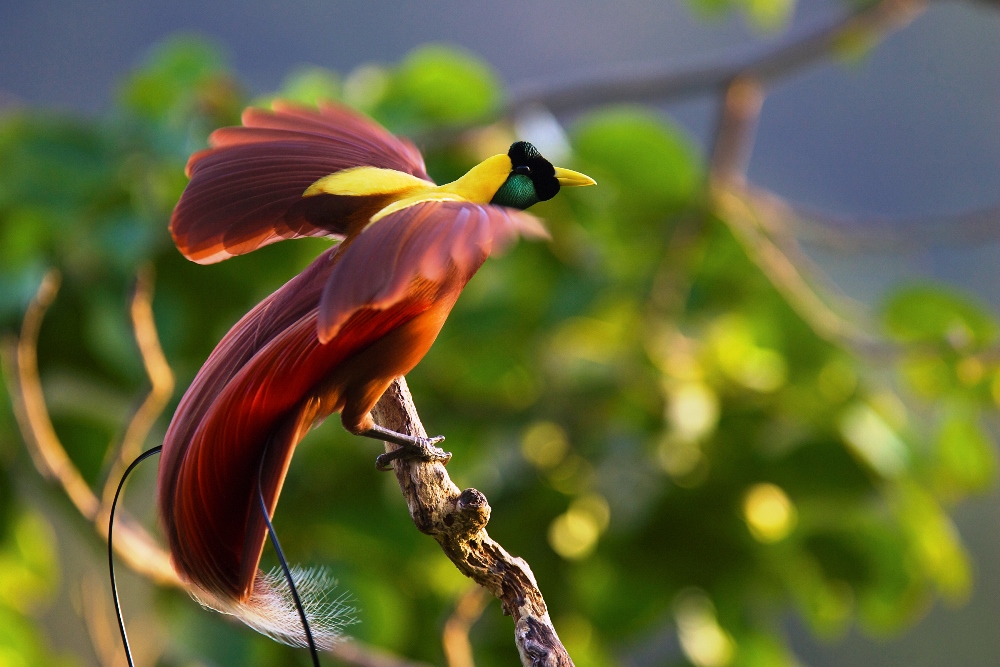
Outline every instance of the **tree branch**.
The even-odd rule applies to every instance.
[[[129,464],[141,453],[142,447],[150,431],[169,401],[174,389],[174,377],[162,350],[153,316],[152,307],[154,273],[152,265],[145,265],[138,273],[130,310],[134,333],[146,373],[151,385],[151,389],[131,420],[121,441],[118,453],[107,477],[102,495],[102,515],[109,510],[120,478]]]
[[[338,642],[325,652],[341,662],[358,667],[431,667],[427,663],[412,661],[385,650],[367,644],[352,638],[348,638],[344,641]]]
[[[512,116],[528,105],[542,105],[554,113],[567,113],[597,105],[627,102],[651,102],[684,99],[699,95],[722,92],[736,77],[751,77],[765,84],[820,61],[845,42],[862,43],[906,26],[926,8],[924,0],[880,0],[832,25],[812,30],[803,35],[760,55],[750,58],[742,57],[723,64],[682,69],[673,66],[651,65],[645,67],[630,65],[618,69],[585,73],[562,80],[527,84],[514,88],[503,115]]]
[[[838,311],[850,309],[845,301],[835,310],[826,300],[836,300],[837,294],[832,291],[823,298],[810,282],[799,267],[809,263],[801,261],[797,264],[771,237],[768,230],[786,231],[786,208],[778,198],[748,187],[744,173],[752,150],[754,134],[764,97],[763,87],[755,78],[741,76],[731,81],[724,92],[709,171],[709,201],[716,215],[727,225],[750,259],[758,266],[774,287],[806,323],[823,339],[868,351],[880,350],[884,346],[851,320],[841,316]]]
[[[79,597],[83,612],[82,616],[90,639],[91,645],[102,667],[128,667],[127,661],[121,647],[121,640],[114,609],[108,598],[106,580],[106,573],[99,574],[95,571],[87,571],[80,582]],[[144,614],[130,621],[135,635],[143,637],[143,641],[133,647],[135,662],[140,665],[155,665],[164,650],[164,638],[150,615]]]
[[[795,214],[788,219],[789,231],[805,242],[840,252],[869,253],[903,253],[935,247],[970,246],[1000,241],[1000,205],[961,213],[913,218],[848,217],[789,202],[788,207]]]
[[[759,79],[752,76],[740,76],[733,79],[726,88],[722,97],[718,123],[709,165],[709,188],[726,183],[744,184],[746,170],[751,156],[758,122],[765,94]]]
[[[58,292],[60,280],[59,273],[53,269],[45,276],[24,318],[20,338],[16,341],[8,339],[4,341],[2,353],[4,377],[17,422],[36,467],[43,476],[58,482],[82,517],[93,525],[104,540],[107,536],[107,522],[99,500],[68,455],[56,433],[47,409],[37,367],[37,340],[45,313]],[[157,546],[146,530],[131,518],[123,514],[115,541],[116,553],[135,571],[161,585],[184,587],[170,564],[168,555]]]
[[[475,585],[469,589],[458,599],[453,613],[446,622],[442,636],[442,643],[446,658],[448,667],[475,667],[472,648],[469,638],[471,628],[481,616],[489,602],[488,592],[479,585]]]
[[[36,467],[44,477],[58,481],[77,510],[90,522],[96,518],[100,503],[66,453],[56,434],[47,410],[37,368],[37,341],[45,312],[54,300],[61,282],[60,274],[53,270],[45,275],[24,317],[20,337],[16,342],[9,338],[4,341],[4,374],[15,415]]]
[[[489,537],[485,528],[490,517],[490,507],[483,493],[471,488],[461,491],[451,480],[442,462],[411,460],[396,460],[393,465],[398,482],[408,506],[411,517],[418,530],[433,537],[460,571],[488,590],[501,601],[503,611],[515,620],[515,641],[524,667],[571,667],[573,663],[552,625],[545,602],[527,562],[511,555]],[[404,378],[397,378],[371,412],[377,424],[397,432],[419,437],[426,436]],[[395,450],[397,445],[385,443],[387,453]]]

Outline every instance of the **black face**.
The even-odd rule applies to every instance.
[[[511,145],[508,155],[512,163],[512,171],[507,180],[495,194],[491,203],[522,209],[525,209],[537,202],[551,199],[559,192],[560,186],[555,176],[555,170],[552,164],[542,157],[539,152],[531,143],[520,141]]]
[[[549,200],[559,192],[560,186],[555,176],[554,166],[542,156],[539,152],[531,143],[520,141],[512,144],[508,152],[508,156],[512,161],[513,173],[529,176],[534,184],[536,193],[540,201]]]

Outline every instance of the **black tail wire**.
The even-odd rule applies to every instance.
[[[162,450],[162,446],[157,446],[142,453],[127,467],[118,485],[110,510],[108,530],[108,557],[111,585],[114,604],[124,649],[129,667],[135,667],[121,611],[115,576],[113,552],[113,529],[115,512],[118,500],[128,476],[141,462]]]
[[[289,587],[295,605],[302,623],[308,647],[314,667],[320,667],[318,653],[309,622],[291,573],[276,533],[273,527],[264,498],[261,484],[264,462],[266,458],[266,449],[262,455],[259,467],[257,488],[260,508],[267,527],[270,539]]]
[[[290,590],[295,605],[302,623],[314,667],[320,667],[318,652],[305,611],[269,515],[262,492],[261,481],[265,456],[262,455],[257,486],[259,503],[268,532]],[[142,453],[130,464],[123,474],[118,486],[111,506],[108,530],[108,556],[111,586],[117,619],[124,649],[129,667],[135,667],[121,611],[115,576],[113,552],[113,532],[114,518],[118,500],[128,476],[141,462],[162,450],[162,446],[157,446]]]

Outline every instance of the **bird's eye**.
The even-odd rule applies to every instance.
[[[521,165],[514,168],[514,173],[525,175],[531,175],[531,170],[530,166],[526,165]]]

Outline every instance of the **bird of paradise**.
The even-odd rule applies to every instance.
[[[544,226],[524,209],[555,196],[562,187],[595,184],[588,176],[552,166],[530,143],[516,142],[506,154],[491,156],[454,182],[438,186],[428,177],[420,151],[367,118],[336,104],[320,104],[317,110],[279,102],[270,111],[251,107],[243,113],[242,126],[219,129],[210,136],[210,148],[194,154],[186,167],[190,181],[174,211],[170,228],[179,251],[194,262],[211,264],[283,239],[318,236],[341,241],[242,318],[218,344],[181,400],[164,440],[158,479],[158,507],[175,569],[206,605],[237,616],[256,629],[283,641],[304,646],[305,612],[292,606],[276,581],[258,570],[269,526],[294,449],[309,429],[337,411],[347,431],[402,446],[377,460],[381,468],[398,456],[425,455],[440,438],[421,439],[387,430],[374,422],[370,411],[394,379],[409,372],[427,352],[465,285],[489,255],[500,251],[518,237],[546,237]],[[317,645],[335,640],[336,622],[313,617]]]

